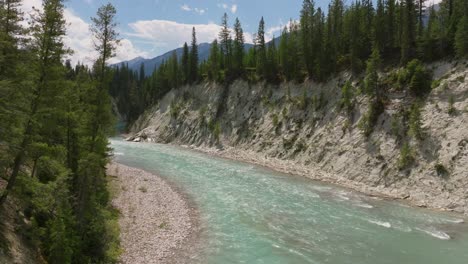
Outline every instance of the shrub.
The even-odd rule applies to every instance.
[[[367,113],[365,114],[364,115],[358,125],[358,126],[363,132],[366,137],[369,137],[372,133],[374,129],[374,127],[379,117],[384,111],[384,105],[382,101],[377,99],[373,99],[375,100],[372,100]]]
[[[341,93],[340,108],[343,109],[345,109],[349,114],[352,110],[354,105],[353,104],[353,99],[354,95],[350,81],[347,81],[343,87]]]
[[[170,107],[170,114],[172,118],[177,119],[179,117],[181,110],[181,106],[180,104],[173,101],[172,100]]]
[[[279,125],[279,119],[277,114],[275,113],[276,114],[272,114],[272,123],[275,128],[277,128]]]
[[[221,127],[219,121],[215,123],[213,130],[213,134],[216,141],[219,142],[221,131]]]
[[[451,96],[449,98],[449,103],[448,114],[451,115],[455,115],[456,113],[456,109],[454,105],[454,98],[455,97]]]
[[[419,96],[423,96],[428,93],[431,89],[432,77],[430,73],[423,65],[419,60],[416,59],[409,62],[407,66],[407,76],[406,81],[409,81],[409,86],[410,90],[414,95]]]
[[[417,102],[412,105],[410,112],[409,119],[409,135],[413,137],[413,138],[417,140],[421,140],[423,136],[421,116],[421,114],[420,107],[421,109],[420,103]]]
[[[393,116],[392,115],[391,126],[391,132],[395,137],[399,138],[401,137],[402,127],[401,120],[399,116],[397,115]]]
[[[307,108],[308,102],[309,100],[307,96],[307,92],[306,89],[304,89],[303,94],[299,99],[298,102],[298,108],[301,110],[305,110]]]
[[[449,173],[448,171],[443,164],[439,163],[437,163],[434,168],[435,168],[436,171],[438,176],[443,177],[447,176]]]
[[[398,167],[401,171],[402,170],[409,167],[409,166],[413,164],[414,160],[414,155],[412,150],[409,144],[407,143],[405,143],[401,149],[400,152],[400,157],[398,161]]]

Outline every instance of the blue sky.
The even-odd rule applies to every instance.
[[[184,41],[190,42],[190,28],[195,25],[199,33],[199,42],[210,42],[216,37],[217,31],[215,24],[219,24],[223,13],[227,12],[230,17],[230,24],[237,16],[241,20],[247,40],[251,40],[251,34],[257,30],[260,17],[264,15],[267,25],[268,37],[279,34],[278,28],[288,22],[290,18],[297,20],[303,0],[285,0],[281,1],[257,0],[140,0],[115,0],[110,2],[116,6],[118,13],[117,17],[122,38],[130,40],[136,49],[145,57],[153,57],[181,46]],[[89,17],[93,16],[99,6],[108,2],[101,0],[72,0],[67,2],[67,6],[73,13],[89,24]],[[329,1],[320,1],[320,5],[326,6]]]
[[[120,36],[122,40],[116,56],[111,62],[115,62],[132,59],[138,56],[151,58],[182,46],[185,41],[190,42],[192,26],[196,26],[199,43],[212,41],[218,36],[220,20],[224,12],[228,13],[231,26],[236,16],[241,20],[248,43],[252,40],[252,33],[256,33],[260,17],[264,16],[266,23],[266,34],[268,39],[279,35],[282,28],[287,24],[290,19],[298,20],[303,0],[150,0],[66,0],[65,18],[69,22],[65,44],[76,52],[69,58],[75,63],[79,61],[90,65],[96,56],[93,50],[93,43],[89,29],[90,17],[94,16],[99,6],[110,2],[116,7]],[[23,0],[25,13],[30,12],[32,6],[41,6],[41,0]],[[316,6],[320,7],[326,11],[330,1],[320,0],[315,0]],[[440,0],[430,0],[430,2],[439,2]],[[346,4],[352,0],[345,0]]]
[[[69,23],[67,37],[64,42],[76,52],[71,57],[73,62],[81,61],[89,64],[93,59],[92,41],[89,30],[90,17],[94,16],[98,8],[103,4],[110,2],[117,8],[117,20],[119,24],[119,30],[122,41],[117,53],[117,57],[113,59],[114,62],[131,59],[138,56],[149,58],[157,56],[178,47],[182,46],[185,41],[190,42],[192,26],[196,26],[199,42],[211,42],[217,37],[221,17],[224,12],[228,13],[231,26],[236,16],[240,19],[246,34],[246,40],[251,41],[252,33],[256,32],[260,18],[264,16],[266,23],[267,38],[278,36],[282,27],[291,19],[298,19],[303,0],[202,0],[112,0],[108,1],[100,0],[69,0],[65,2],[66,6],[65,17]],[[32,6],[40,6],[42,0],[24,0],[24,12],[29,12]],[[316,4],[326,9],[329,1],[319,0]]]

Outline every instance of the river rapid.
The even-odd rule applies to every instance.
[[[198,240],[197,250],[186,255],[179,253],[190,263],[264,263],[273,264],[277,263],[390,264],[400,263],[417,264],[468,264],[468,228],[462,216],[410,207],[402,203],[369,197],[337,186],[324,184],[301,177],[279,173],[258,166],[211,156],[175,146],[144,143],[131,143],[116,138],[111,140],[115,161],[128,166],[139,168],[158,175],[180,188],[198,208],[201,233]]]

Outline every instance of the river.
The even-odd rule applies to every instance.
[[[190,263],[218,264],[223,263],[277,263],[388,264],[441,264],[468,264],[468,228],[459,215],[414,208],[401,203],[373,198],[336,186],[325,184],[300,177],[278,173],[262,167],[215,157],[174,146],[155,144],[125,142],[119,139],[111,139],[116,162],[129,166],[143,169],[159,175],[180,187],[198,207],[201,227],[200,246],[196,254],[192,254]]]

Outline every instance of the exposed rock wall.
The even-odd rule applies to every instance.
[[[367,138],[357,126],[368,107],[368,98],[356,90],[355,107],[350,114],[340,108],[341,89],[345,81],[351,79],[350,75],[345,73],[323,84],[308,81],[303,84],[285,83],[276,86],[261,84],[252,85],[243,81],[238,81],[231,85],[223,114],[215,121],[216,114],[224,86],[208,83],[182,88],[171,92],[156,106],[145,113],[132,127],[133,136],[129,140],[189,145],[204,149],[215,148],[222,149],[241,159],[258,156],[250,160],[263,160],[262,164],[272,166],[282,164],[291,171],[311,177],[339,183],[367,193],[376,193],[407,199],[419,205],[468,213],[468,71],[466,63],[441,63],[430,65],[434,72],[434,80],[441,80],[423,102],[422,113],[423,140],[395,137],[395,116],[408,108],[416,99],[390,85],[385,104],[385,111],[379,118],[371,136]],[[402,145],[405,141],[409,142],[416,161],[409,167],[403,170],[398,167]],[[453,97],[454,113],[449,114],[450,101]],[[360,85],[357,79],[353,83],[354,88]]]

